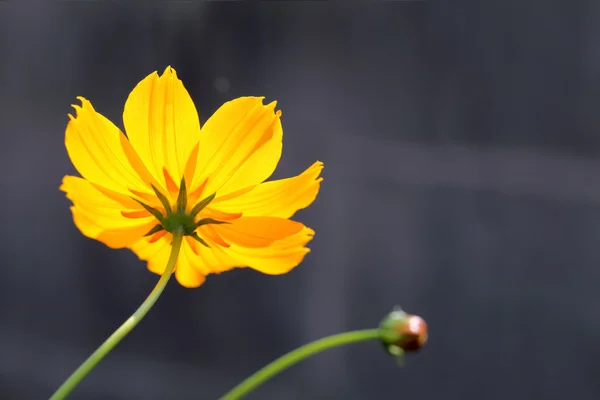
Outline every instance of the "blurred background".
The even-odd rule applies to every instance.
[[[64,129],[76,95],[88,97],[99,111],[122,127],[121,112],[128,93],[146,75],[172,64],[188,88],[203,121],[224,102],[242,95],[263,95],[283,109],[284,152],[274,179],[298,174],[316,160],[325,161],[324,182],[316,203],[295,216],[318,232],[304,263],[286,276],[266,276],[248,269],[210,276],[202,287],[190,291],[172,282],[150,314],[72,394],[72,399],[215,399],[269,361],[308,341],[346,330],[374,327],[396,303],[429,322],[430,342],[400,370],[377,343],[363,343],[323,353],[281,374],[252,394],[250,399],[600,399],[600,82],[600,1],[366,1],[346,2],[304,1],[239,2],[225,1],[0,1],[0,333],[0,399],[45,399],[143,301],[157,280],[129,250],[112,250],[81,235],[72,222],[68,201],[58,189],[63,175],[75,173],[64,147]]]

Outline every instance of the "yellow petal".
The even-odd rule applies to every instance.
[[[249,186],[255,185],[262,182],[272,174],[281,156],[282,142],[282,129],[280,119],[280,112],[275,113],[275,101],[267,105],[262,105],[263,97],[242,97],[226,103],[222,106],[209,118],[201,129],[198,158],[192,191],[208,179],[204,193],[209,194],[216,192],[224,194]]]
[[[228,224],[217,225],[213,227],[230,246],[229,248],[223,248],[222,251],[242,265],[248,266],[254,269],[267,274],[284,274],[299,264],[310,250],[304,247],[314,236],[314,231],[298,222],[276,217],[243,217]]]
[[[285,179],[262,183],[248,192],[232,198],[225,197],[217,198],[211,202],[211,206],[221,211],[232,213],[243,209],[243,216],[267,216],[289,218],[298,210],[308,206],[316,199],[322,179],[319,177],[324,163],[316,162],[299,176]]]
[[[263,217],[250,217],[237,220],[230,224],[224,225],[203,226],[198,229],[198,233],[212,247],[208,248],[189,237],[184,238],[175,273],[176,278],[181,285],[189,288],[199,286],[204,282],[206,275],[213,273],[217,274],[241,266],[248,266],[267,274],[281,274],[287,272],[300,263],[309,250],[303,246],[312,239],[314,232],[300,223],[279,218]],[[164,272],[171,249],[172,235],[168,234],[154,242],[145,236],[129,246],[142,260],[148,261],[148,270],[160,275]],[[209,227],[219,233],[231,247],[226,248],[214,242],[206,231]]]
[[[142,260],[147,261],[147,269],[156,274],[161,275],[164,273],[170,255],[172,236],[169,232],[160,239],[151,243],[149,238],[145,237],[139,239],[128,247]]]
[[[67,126],[65,134],[65,143],[67,151],[75,167],[83,177],[91,182],[120,193],[128,193],[129,187],[143,191],[149,186],[141,179],[139,174],[131,164],[123,147],[121,141],[125,139],[122,132],[111,122],[103,116],[95,111],[91,103],[82,97],[77,97],[82,102],[81,106],[73,105],[76,111],[76,117],[69,115],[70,120]]]
[[[177,281],[183,286],[189,288],[194,288],[200,286],[205,280],[205,275],[197,266],[201,260],[194,254],[187,241],[184,240],[176,269],[175,274]]]
[[[76,206],[84,208],[91,212],[97,209],[114,209],[115,214],[124,211],[139,211],[143,210],[142,206],[131,198],[125,195],[105,189],[82,178],[68,175],[63,178],[62,184],[59,189],[66,193],[66,197],[72,201]]]
[[[75,224],[85,236],[98,240],[112,248],[119,248],[126,247],[140,238],[152,228],[157,221],[151,216],[139,218],[128,218],[123,215],[123,211],[132,213],[143,210],[138,204],[131,200],[129,209],[124,209],[123,204],[107,196],[87,181],[81,178],[66,175],[60,188],[75,205],[71,208]]]
[[[166,187],[164,167],[177,184],[183,176],[188,159],[200,137],[200,125],[198,115],[194,104],[189,94],[173,68],[167,67],[161,76],[154,72],[141,81],[130,94],[125,105],[123,119],[127,135],[133,147],[142,161],[148,168],[156,180],[160,182],[162,187]]]
[[[241,265],[237,261],[223,251],[221,247],[210,238],[210,235],[205,232],[208,226],[199,227],[198,234],[212,247],[208,248],[191,238],[187,238],[188,244],[192,250],[196,260],[193,264],[206,275],[211,273],[216,274],[233,269]]]
[[[164,273],[171,252],[172,234],[167,234],[160,239],[154,242],[147,238],[143,238],[139,240],[130,247],[133,252],[142,260],[147,261],[147,268],[154,273],[160,275]],[[175,269],[175,277],[180,284],[185,287],[191,288],[200,286],[205,281],[205,273],[195,265],[200,261],[191,248],[187,240],[183,240],[180,252]]]

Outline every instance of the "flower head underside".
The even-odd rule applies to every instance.
[[[312,204],[319,190],[323,163],[317,161],[300,175],[285,179],[265,182],[277,166],[282,148],[281,111],[275,111],[276,102],[264,105],[262,97],[243,97],[225,103],[201,127],[194,103],[174,70],[168,67],[160,77],[156,72],[143,79],[131,92],[124,106],[123,120],[126,134],[94,109],[89,101],[79,96],[82,105],[74,105],[75,115],[70,115],[65,135],[65,144],[70,158],[81,177],[65,176],[61,188],[73,204],[71,208],[75,224],[83,234],[114,248],[129,248],[148,263],[149,270],[158,274],[163,273],[170,250],[173,228],[182,227],[185,235],[175,272],[177,280],[185,287],[197,287],[203,283],[206,275],[246,266],[267,274],[282,274],[297,266],[309,250],[305,246],[313,237],[315,231],[289,218],[297,211]]]

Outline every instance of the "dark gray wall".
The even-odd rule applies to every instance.
[[[124,100],[135,83],[152,71],[174,65],[194,99],[203,120],[223,102],[241,95],[264,95],[277,100],[284,113],[284,154],[275,178],[296,174],[318,159],[325,162],[325,180],[317,202],[297,217],[318,231],[305,262],[288,276],[270,277],[244,269],[209,278],[203,287],[191,291],[172,283],[145,321],[76,389],[73,399],[213,399],[268,361],[305,342],[344,330],[374,326],[396,302],[428,319],[431,343],[400,370],[375,342],[330,351],[289,370],[254,393],[252,399],[581,399],[600,398],[600,245],[600,4],[596,1],[515,1],[263,2],[191,2],[37,1],[0,1],[0,397],[4,399],[44,399],[143,300],[157,279],[128,250],[115,251],[82,236],[72,224],[68,202],[58,188],[63,175],[74,173],[62,143],[70,104],[81,94],[120,126]]]

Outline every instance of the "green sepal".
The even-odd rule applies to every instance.
[[[190,235],[190,236],[208,248],[210,248],[210,246],[201,238],[200,238],[196,232],[195,232]]]
[[[167,214],[171,214],[172,212],[171,206],[167,198],[152,184],[151,185],[156,195],[165,209],[167,213]]]
[[[207,197],[194,206],[189,215],[193,218],[204,208],[215,198],[216,194],[217,193],[213,193],[213,194]]]
[[[157,224],[147,233],[143,236],[148,236],[153,235],[153,234],[161,231],[165,229],[164,228],[161,224]]]
[[[398,367],[404,367],[405,365],[405,355],[404,350],[400,349],[401,351],[398,352],[398,354],[394,355],[394,359]]]
[[[212,218],[205,218],[200,220],[196,223],[196,227],[209,224],[226,224],[229,222],[223,221],[219,221]]]
[[[138,203],[145,209],[155,217],[158,221],[162,223],[164,221],[164,217],[160,211],[156,209],[145,204],[139,200],[134,198],[131,198]]]
[[[187,206],[187,190],[184,177],[182,178],[180,186],[180,189],[177,200],[177,210],[185,212],[185,210]]]
[[[398,324],[404,323],[408,319],[408,315],[397,305],[381,322],[379,327],[382,344],[387,352],[396,359],[403,357],[404,351],[401,347],[397,345],[401,340],[403,336],[401,332],[397,328]]]

